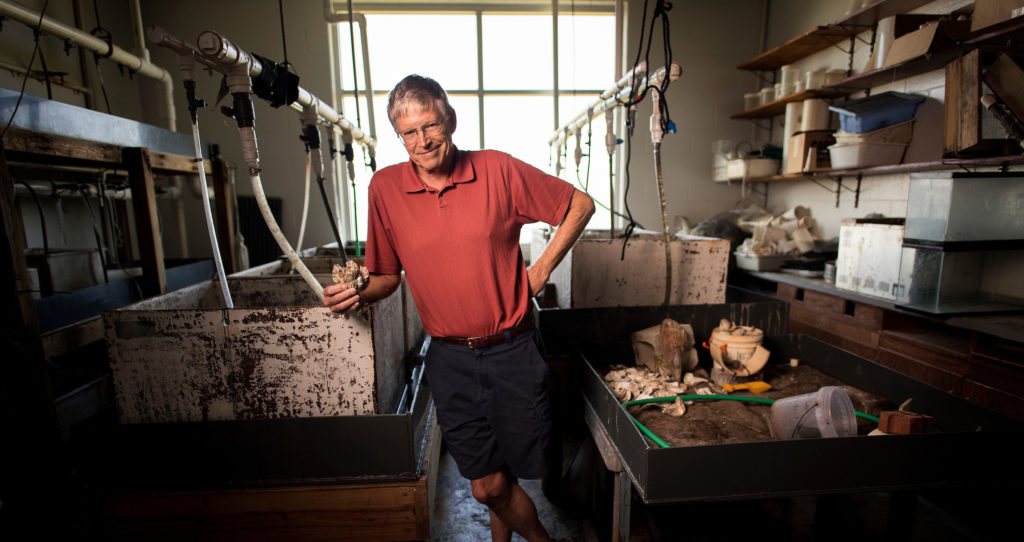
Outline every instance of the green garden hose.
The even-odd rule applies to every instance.
[[[632,406],[654,403],[673,402],[678,398],[684,401],[705,400],[725,400],[770,405],[774,403],[775,399],[756,397],[721,395],[678,395],[676,396],[660,397],[628,401],[622,404],[623,409]],[[626,414],[643,433],[662,448],[668,448],[672,447],[632,416],[627,409]],[[859,411],[855,411],[856,416],[870,421],[877,424],[880,418]]]

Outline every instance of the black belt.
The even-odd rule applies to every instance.
[[[467,338],[459,337],[438,337],[437,339],[444,343],[457,345],[472,348],[476,348],[487,347],[502,344],[534,328],[534,320],[532,310],[520,323],[513,327],[499,333],[487,336]]]

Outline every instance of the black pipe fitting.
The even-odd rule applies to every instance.
[[[248,92],[232,92],[233,102],[233,115],[239,128],[250,127],[255,127],[255,115],[253,103]]]
[[[186,98],[191,120],[193,124],[197,124],[197,111],[199,108],[206,107],[207,104],[205,100],[196,98],[195,92],[196,84],[194,80],[185,80],[183,83],[186,93]]]
[[[303,125],[303,139],[306,143],[309,149],[319,149],[321,146],[320,134],[318,128],[315,124]]]

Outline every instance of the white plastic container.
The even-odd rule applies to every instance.
[[[883,143],[862,141],[858,143],[838,143],[829,147],[831,165],[831,169],[845,169],[897,164],[901,163],[907,144],[903,143]]]
[[[752,93],[744,93],[744,111],[754,109],[761,105],[760,99],[760,95],[757,91]]]
[[[777,400],[771,406],[771,426],[773,435],[776,440],[788,440],[823,437],[857,436],[856,414],[851,399],[840,386],[825,386],[815,392]]]
[[[907,121],[869,132],[861,133],[853,133],[838,131],[834,133],[837,144],[854,144],[863,142],[876,143],[893,143],[908,144],[912,141],[914,118]]]
[[[727,179],[734,180],[775,175],[778,171],[780,162],[779,160],[760,158],[742,158],[729,160],[726,167]]]
[[[785,261],[792,257],[784,255],[758,255],[746,253],[735,252],[737,267],[741,269],[753,271],[776,271],[780,269]]]
[[[805,76],[805,88],[809,90],[817,88],[824,85],[826,80],[826,73],[825,69],[816,69],[818,70],[808,71]]]

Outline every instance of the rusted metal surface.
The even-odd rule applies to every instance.
[[[559,308],[577,308],[658,305],[664,303],[665,277],[665,258],[664,241],[660,236],[649,234],[634,234],[626,245],[626,258],[621,260],[623,239],[609,239],[606,232],[594,232],[579,240],[548,280],[555,284]],[[728,240],[692,237],[685,239],[674,239],[671,244],[672,278],[671,305],[724,303],[730,244]],[[538,235],[531,245],[532,258],[537,258],[548,242]]]
[[[403,315],[404,329],[404,352],[408,352],[421,343],[423,336],[422,322],[409,290],[408,284],[404,279],[400,291]],[[233,274],[232,278],[253,277],[265,277],[291,274],[292,265],[287,259],[281,259]],[[318,256],[303,256],[302,261],[314,275],[330,274],[334,264],[344,265],[344,261],[338,256],[316,255]],[[303,252],[314,252],[313,248]],[[362,261],[356,258],[357,263]]]
[[[401,296],[392,296],[375,304],[366,315],[338,315],[319,305],[298,276],[230,277],[229,285],[236,303],[234,310],[220,307],[215,282],[203,283],[103,314],[121,421],[127,423],[283,418],[391,413],[405,379],[405,338]]]

